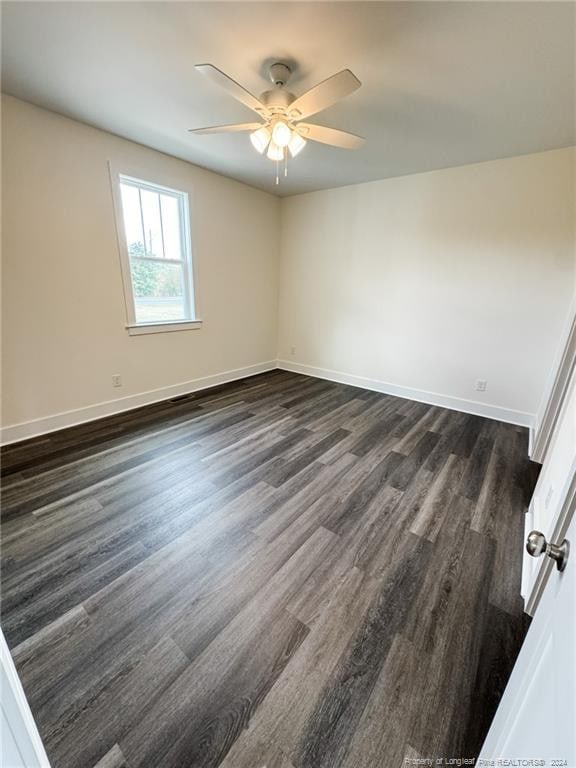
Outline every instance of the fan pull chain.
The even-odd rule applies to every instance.
[[[279,162],[277,159],[275,163],[276,169],[276,173],[275,182],[277,186],[279,183]]]
[[[288,177],[288,151],[285,147],[284,152],[284,177]]]

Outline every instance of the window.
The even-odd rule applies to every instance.
[[[119,231],[128,319],[128,329],[137,333],[199,326],[195,314],[194,292],[187,193],[161,186],[126,175],[117,174],[116,205],[120,210]]]

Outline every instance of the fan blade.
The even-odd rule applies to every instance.
[[[312,88],[294,101],[289,107],[288,114],[294,119],[298,120],[320,112],[351,93],[361,86],[361,83],[350,70],[345,69],[329,78]]]
[[[297,133],[306,139],[346,149],[356,149],[363,145],[365,139],[354,134],[335,129],[317,125],[305,123],[299,123],[296,127]]]
[[[195,129],[188,129],[190,133],[201,134],[225,133],[230,132],[246,132],[258,130],[264,124],[260,123],[245,123],[243,124],[236,124],[207,127]]]
[[[195,66],[196,70],[226,90],[233,97],[251,109],[261,114],[266,114],[266,107],[256,97],[227,75],[217,68],[210,64],[200,64]]]

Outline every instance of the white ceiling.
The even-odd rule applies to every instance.
[[[269,191],[284,195],[574,145],[575,35],[575,4],[566,2],[108,2],[4,2],[3,9],[3,90],[13,95]],[[313,121],[366,136],[365,147],[352,152],[310,143],[291,164],[288,178],[275,188],[272,163],[254,152],[246,134],[191,136],[186,128],[253,120],[253,113],[193,70],[196,63],[211,62],[257,94],[270,87],[264,63],[277,59],[293,62],[297,69],[289,87],[298,94],[344,67],[350,68],[364,84],[360,90],[315,117]]]

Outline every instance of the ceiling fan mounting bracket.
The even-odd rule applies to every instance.
[[[291,75],[291,68],[283,62],[276,62],[269,67],[269,76],[274,85],[280,88],[286,85]]]

